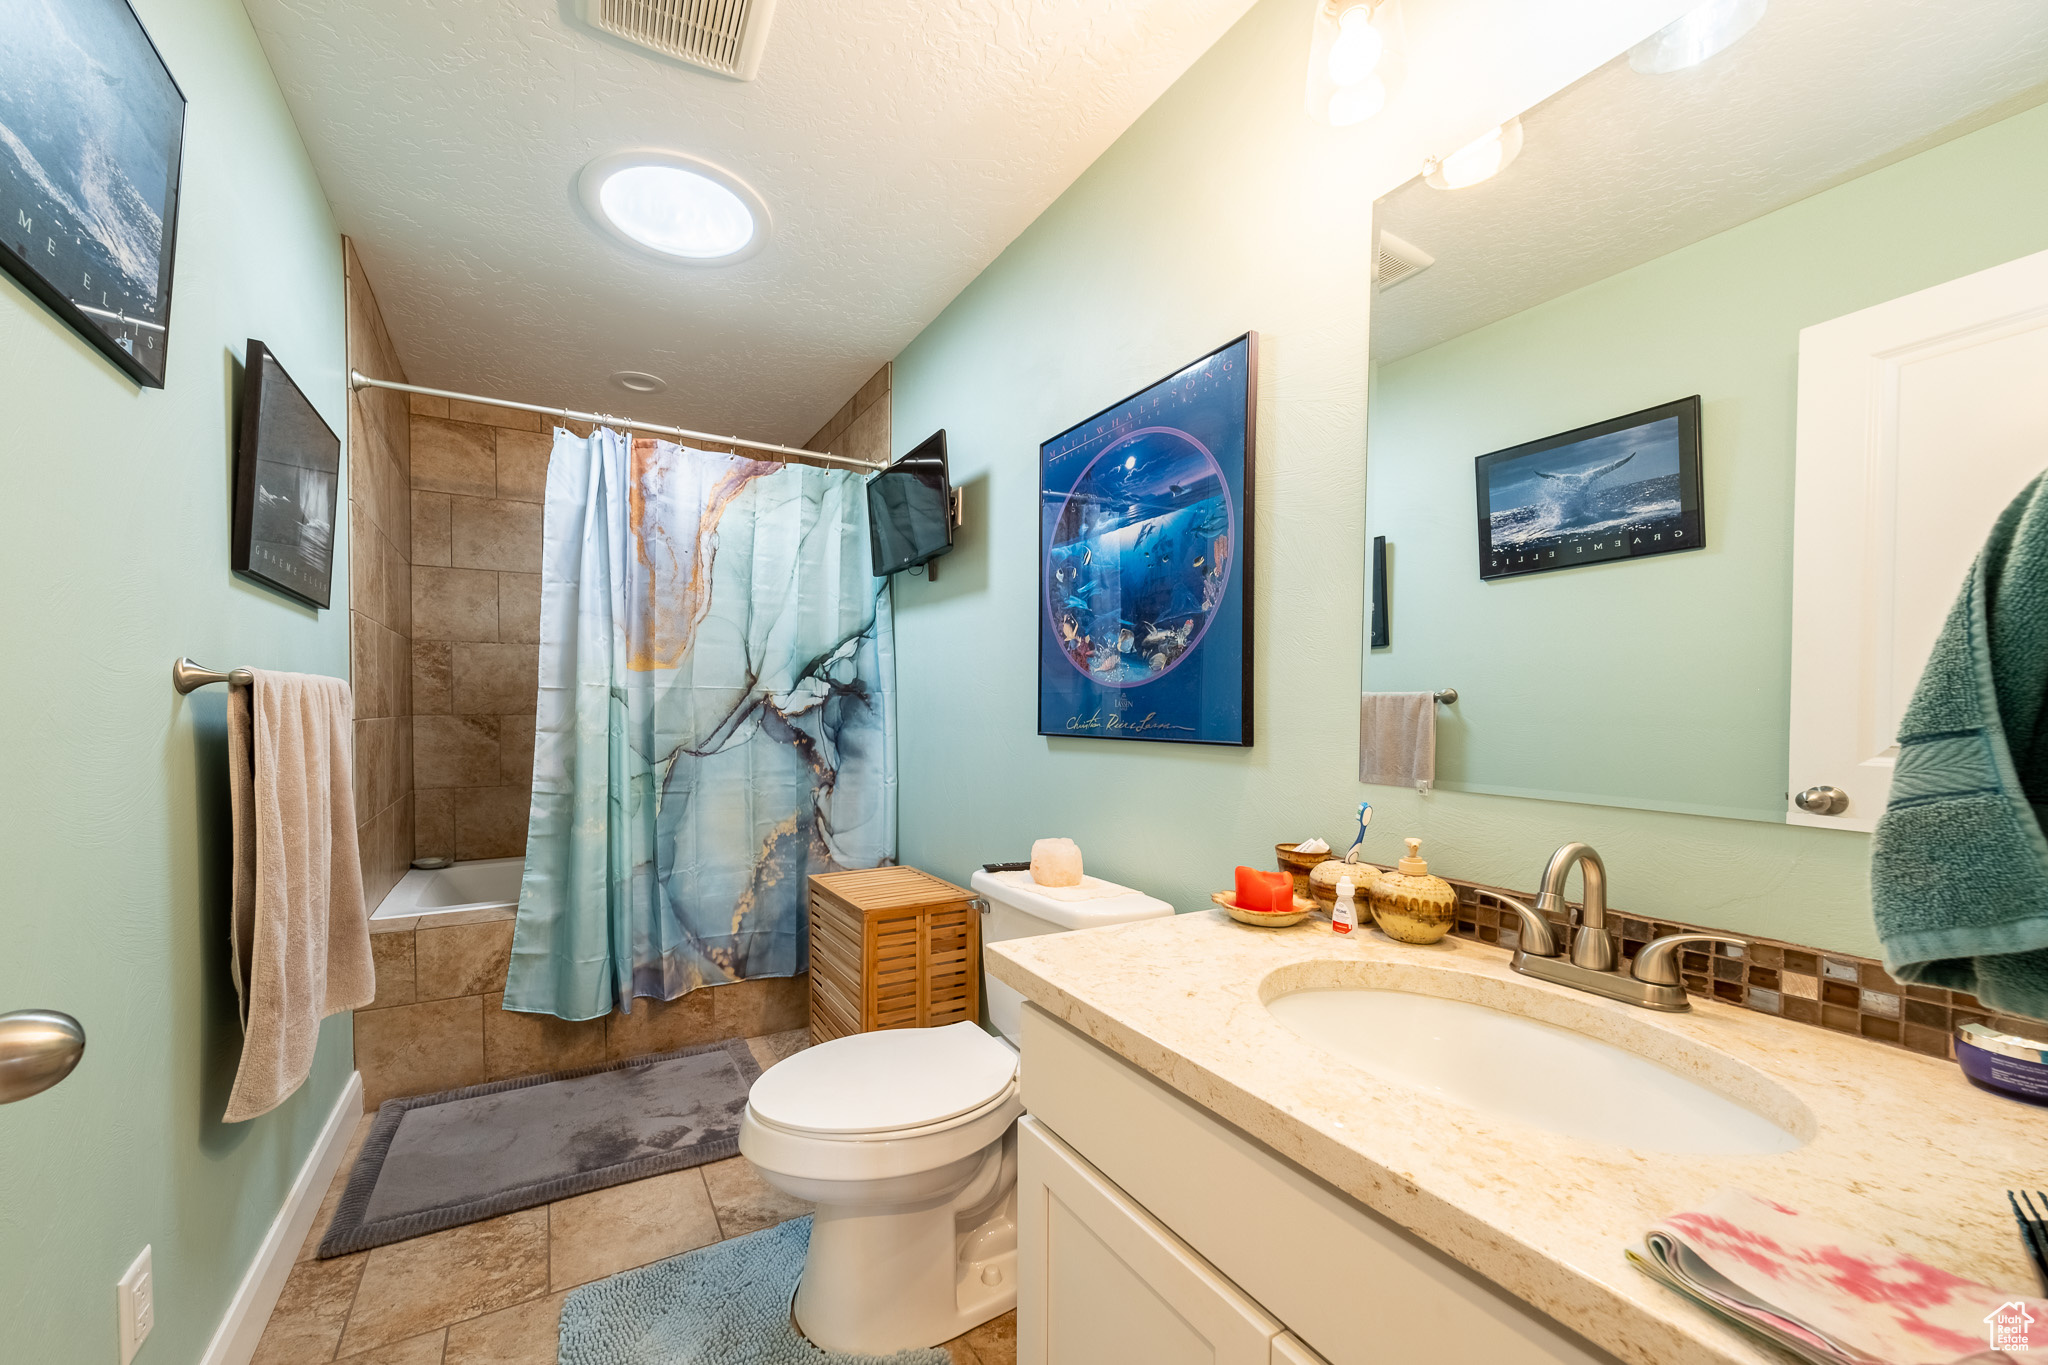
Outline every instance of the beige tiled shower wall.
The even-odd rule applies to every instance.
[[[524,856],[533,757],[543,502],[552,434],[541,415],[414,395],[411,406],[412,645],[411,654],[417,854],[466,860]]]
[[[348,406],[351,682],[355,701],[355,799],[365,899],[373,909],[404,874],[413,858],[414,757],[410,716],[413,592],[411,579],[410,432],[405,397],[385,390],[352,391]],[[348,364],[370,376],[404,381],[405,377],[353,243],[344,239]]]
[[[879,463],[887,461],[891,455],[891,366],[886,363],[804,444],[803,448]]]

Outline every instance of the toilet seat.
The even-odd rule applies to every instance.
[[[983,1118],[1018,1103],[1018,1087],[1012,1082],[975,1110],[932,1123],[909,1128],[882,1131],[846,1132],[823,1132],[794,1128],[777,1122],[751,1107],[749,1111],[754,1122],[762,1127],[787,1136],[816,1142],[847,1143],[900,1142],[971,1126]]]
[[[934,1028],[890,1030],[843,1036],[797,1053],[766,1071],[749,1092],[749,1110],[757,1122],[790,1135],[824,1140],[867,1141],[906,1138],[969,1124],[1012,1099],[1017,1085],[1017,1054],[970,1022]]]

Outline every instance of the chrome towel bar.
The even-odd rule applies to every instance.
[[[208,669],[196,664],[188,657],[181,657],[174,661],[171,672],[174,689],[181,694],[189,694],[200,687],[212,684],[223,683],[233,686],[250,686],[254,677],[248,668],[239,668],[224,672]]]
[[[1458,692],[1454,687],[1433,692],[1434,700],[1440,704],[1451,705],[1456,703],[1459,698]]]

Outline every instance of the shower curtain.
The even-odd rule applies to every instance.
[[[636,995],[670,1000],[702,985],[807,971],[807,875],[892,862],[895,851],[894,646],[887,580],[872,577],[863,482],[857,474],[721,455],[601,429],[587,439],[558,429],[546,484],[537,735],[526,863],[503,1007],[579,1020],[628,1009]]]

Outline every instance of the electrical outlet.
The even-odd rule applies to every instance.
[[[120,1365],[129,1365],[153,1327],[153,1279],[150,1247],[146,1246],[117,1283],[117,1301],[120,1349]]]

